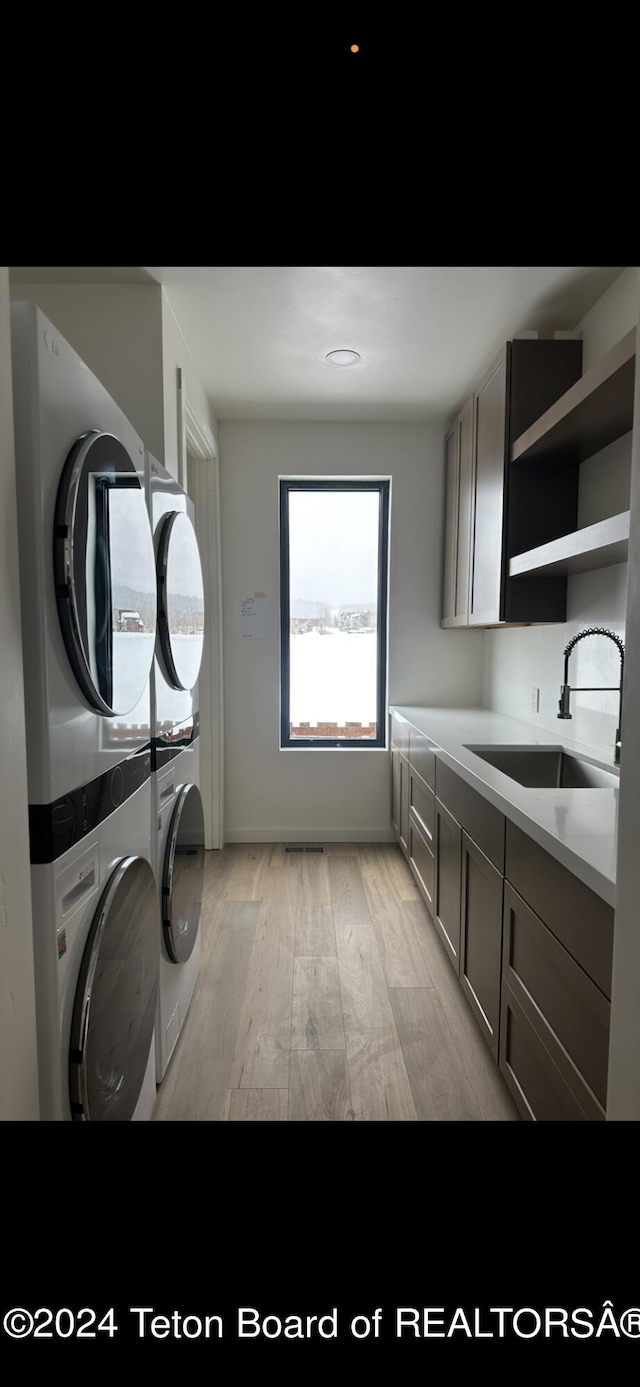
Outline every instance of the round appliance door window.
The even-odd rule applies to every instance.
[[[159,975],[159,907],[154,875],[148,861],[138,857],[127,857],[117,865],[100,900],[83,955],[73,1013],[70,1047],[70,1092],[72,1115],[79,1121],[130,1121],[136,1107],[148,1062],[155,1022]]]
[[[164,940],[170,958],[175,964],[185,963],[192,953],[196,940],[199,926],[203,888],[204,854],[204,822],[202,801],[199,789],[195,785],[187,784],[180,788],[170,826],[163,873],[162,891]]]
[[[130,713],[141,698],[148,682],[155,645],[157,598],[153,542],[143,486],[134,463],[125,448],[113,435],[93,431],[79,438],[67,458],[57,494],[54,533],[54,564],[56,597],[65,645],[79,687],[92,708],[107,716]]]
[[[176,689],[191,690],[196,684],[201,664],[204,640],[204,587],[198,545],[194,529],[188,516],[183,512],[174,511],[162,519],[158,547],[158,619],[161,653],[169,682]]]

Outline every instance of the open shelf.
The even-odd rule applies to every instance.
[[[607,354],[588,371],[527,430],[512,445],[511,462],[552,458],[557,463],[583,461],[632,429],[633,417],[636,334],[635,327]]]
[[[628,559],[628,545],[630,525],[630,512],[626,511],[620,514],[575,531],[536,548],[511,558],[509,562],[509,576],[514,577],[530,573],[553,575],[572,575],[624,562]]]

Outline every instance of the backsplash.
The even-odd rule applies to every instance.
[[[578,631],[591,626],[603,626],[625,639],[627,567],[625,563],[570,578],[568,585],[567,623],[560,625],[485,632],[484,704],[494,710],[551,731],[568,741],[578,741],[612,753],[617,725],[618,695],[614,692],[573,693],[571,697],[572,720],[560,722],[557,717],[560,688],[563,678],[563,654],[566,644]],[[580,643],[570,655],[569,682],[572,686],[591,685],[619,685],[620,657],[615,645],[606,639],[593,637]],[[532,711],[532,688],[540,689],[539,713]]]

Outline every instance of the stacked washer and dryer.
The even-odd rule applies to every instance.
[[[146,456],[147,497],[153,531],[157,573],[158,631],[152,677],[152,808],[152,857],[161,902],[162,938],[156,1041],[157,1081],[162,1082],[182,1028],[197,980],[200,963],[200,918],[204,868],[204,817],[200,791],[198,678],[204,645],[204,589],[198,546],[193,523],[194,505],[172,476],[148,452]]]
[[[156,565],[148,505],[143,443],[99,381],[34,304],[19,303],[11,311],[21,607],[23,642],[36,1009],[41,1120],[149,1120],[156,1097],[156,1034],[160,1021],[162,927],[156,864],[156,816],[152,793],[154,662],[158,605]],[[176,832],[171,876],[179,882],[183,831]],[[187,850],[188,875],[195,857],[202,880],[202,847]]]

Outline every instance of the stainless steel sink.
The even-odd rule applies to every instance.
[[[619,787],[619,774],[611,767],[602,766],[584,759],[559,747],[536,746],[532,747],[497,746],[486,747],[473,745],[466,748],[497,769],[524,786],[535,788],[575,788],[614,789]]]

